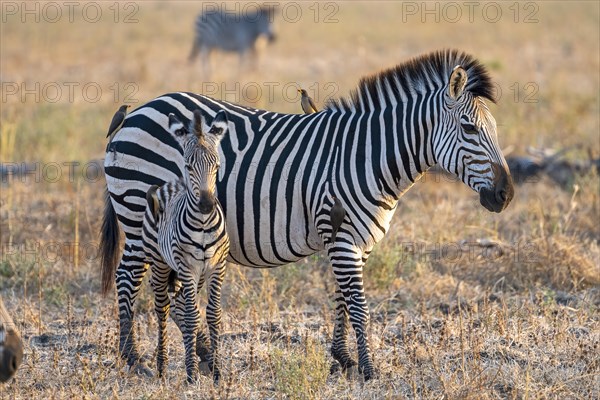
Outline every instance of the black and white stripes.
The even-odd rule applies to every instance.
[[[151,283],[155,294],[155,309],[158,317],[159,335],[157,355],[157,365],[160,376],[164,374],[167,359],[166,340],[166,324],[170,306],[170,299],[168,293],[170,275],[174,274],[178,281],[177,290],[174,294],[176,307],[175,318],[183,334],[186,352],[186,366],[188,382],[195,381],[197,376],[196,339],[200,326],[200,317],[195,294],[207,281],[209,297],[206,313],[211,338],[210,360],[216,382],[220,377],[217,357],[221,320],[220,292],[225,270],[225,263],[229,250],[229,239],[226,231],[224,214],[216,197],[216,177],[219,166],[218,146],[227,128],[226,111],[220,111],[214,119],[208,131],[203,131],[203,118],[200,110],[196,110],[189,129],[172,114],[168,115],[170,131],[183,150],[185,163],[183,177],[176,181],[169,182],[159,187],[153,186],[149,189],[147,197],[148,204],[144,215],[142,236],[145,259],[152,267]]]
[[[182,177],[184,165],[180,150],[168,133],[168,114],[173,113],[182,120],[189,121],[194,110],[200,109],[209,116],[226,109],[229,117],[229,135],[221,143],[221,167],[217,184],[217,194],[225,212],[231,244],[229,260],[249,267],[272,267],[287,264],[324,249],[328,251],[337,283],[336,325],[331,354],[346,367],[354,363],[347,350],[347,331],[345,323],[348,319],[357,335],[360,368],[368,379],[374,373],[366,334],[369,316],[362,280],[363,266],[374,246],[387,232],[399,198],[431,165],[438,163],[479,193],[481,203],[489,210],[500,212],[512,199],[512,181],[497,143],[495,121],[483,101],[492,99],[492,84],[483,66],[470,56],[450,50],[428,54],[363,80],[349,98],[333,101],[322,111],[308,115],[282,114],[248,108],[190,93],[174,93],[161,96],[129,114],[115,142],[117,158],[106,157],[105,168],[111,201],[105,215],[107,229],[103,246],[109,250],[114,242],[110,227],[116,212],[127,237],[124,254],[116,273],[121,321],[121,350],[133,363],[139,359],[131,332],[132,306],[144,272],[140,240],[144,198],[148,186]],[[337,197],[346,213],[335,240],[331,242],[331,208]],[[112,252],[106,251],[103,269],[106,281],[113,277]]]

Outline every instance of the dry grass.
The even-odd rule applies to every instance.
[[[99,294],[99,264],[95,254],[102,210],[103,179],[82,179],[79,170],[71,181],[64,163],[103,157],[106,124],[127,93],[121,89],[115,102],[110,85],[136,83],[138,105],[164,92],[179,90],[201,91],[200,67],[184,63],[191,44],[190,27],[200,4],[140,2],[136,25],[111,22],[110,3],[101,3],[105,19],[93,25],[82,20],[23,24],[13,17],[2,23],[0,64],[4,91],[11,82],[33,86],[37,82],[98,82],[104,93],[97,103],[86,102],[79,90],[71,104],[65,94],[57,103],[12,95],[1,101],[1,162],[42,162],[27,183],[17,181],[0,186],[0,292],[22,329],[25,343],[25,361],[13,382],[0,387],[0,398],[271,398],[490,398],[597,398],[600,391],[600,247],[600,186],[597,174],[577,178],[573,191],[562,191],[546,179],[520,186],[510,207],[501,214],[490,214],[480,207],[475,195],[462,185],[429,175],[403,197],[389,233],[367,263],[365,278],[372,317],[371,342],[380,378],[365,384],[355,375],[329,374],[333,278],[322,253],[293,265],[269,271],[233,267],[228,271],[224,292],[224,380],[217,389],[206,376],[194,387],[185,384],[182,338],[170,321],[170,369],[164,381],[133,376],[116,356],[117,315],[115,298],[102,299]],[[523,151],[527,145],[561,147],[579,143],[598,155],[599,109],[599,6],[592,2],[538,3],[537,24],[516,23],[508,2],[503,4],[503,19],[492,25],[475,13],[475,23],[468,22],[466,8],[459,23],[422,23],[419,15],[402,20],[402,3],[340,3],[337,24],[314,23],[308,3],[302,3],[304,15],[296,24],[278,20],[279,39],[261,61],[259,70],[242,74],[239,84],[268,82],[314,84],[324,93],[328,82],[334,82],[342,95],[352,88],[360,76],[423,52],[442,47],[459,47],[474,54],[490,67],[503,95],[498,105],[492,106],[500,127],[500,143]],[[137,320],[142,348],[151,359],[157,339],[150,289],[145,285],[137,304]],[[273,100],[263,96],[253,102],[238,91],[239,102],[285,112],[299,112],[298,101],[275,89]],[[211,80],[235,89],[238,68],[235,56],[219,55],[212,62],[222,64]],[[524,103],[526,83],[537,84],[536,103]],[[54,163],[62,167],[60,178],[53,178]],[[516,99],[513,84],[522,89]],[[373,19],[365,28],[364,15]]]

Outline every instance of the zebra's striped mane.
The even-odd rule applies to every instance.
[[[477,59],[466,53],[454,49],[437,51],[417,57],[393,67],[373,75],[361,78],[357,88],[351,91],[349,98],[332,99],[326,104],[326,109],[335,110],[361,110],[368,111],[372,108],[377,109],[381,108],[379,102],[380,92],[387,101],[390,96],[385,87],[390,87],[396,100],[400,97],[399,85],[405,93],[416,92],[422,93],[432,86],[438,89],[447,85],[452,71],[455,66],[459,65],[466,70],[468,77],[466,89],[474,96],[478,96],[495,102],[493,83],[487,70]]]

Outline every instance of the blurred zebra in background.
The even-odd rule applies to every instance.
[[[0,382],[6,382],[14,375],[22,360],[23,354],[23,348],[21,339],[14,323],[13,322],[4,305],[1,296],[0,298]]]
[[[192,49],[188,61],[193,62],[199,54],[203,65],[204,80],[210,75],[210,54],[215,49],[230,52],[238,52],[240,59],[240,67],[250,60],[252,68],[256,67],[257,55],[256,42],[259,37],[265,36],[270,44],[275,40],[272,24],[275,11],[275,7],[261,6],[239,13],[232,13],[226,10],[216,9],[207,10],[198,16],[195,23],[195,37]]]
[[[368,380],[375,372],[368,341],[369,310],[363,283],[363,268],[374,247],[388,231],[400,198],[432,165],[437,164],[478,193],[481,205],[490,211],[502,212],[514,195],[512,180],[497,140],[496,123],[485,101],[493,101],[493,84],[484,66],[471,56],[455,50],[446,50],[424,55],[371,76],[362,78],[350,97],[331,102],[321,111],[306,115],[277,113],[249,108],[191,93],[166,94],[142,106],[128,115],[115,142],[117,157],[105,157],[105,170],[108,192],[101,237],[103,292],[110,290],[116,275],[120,318],[120,350],[131,366],[141,361],[133,328],[134,304],[146,270],[141,243],[141,231],[146,192],[150,186],[181,178],[185,167],[182,151],[168,131],[169,112],[187,123],[198,108],[210,116],[226,109],[229,122],[228,134],[220,144],[220,167],[217,195],[226,215],[227,229],[231,244],[228,260],[249,267],[274,267],[291,263],[322,250],[327,250],[336,282],[335,301],[335,322],[331,353],[344,369],[357,365],[348,347],[349,324],[356,334],[359,369]],[[126,235],[123,256],[119,254],[120,233],[117,218]],[[332,219],[335,199],[345,214]]]
[[[152,267],[151,283],[154,291],[155,305],[159,330],[157,352],[157,367],[160,376],[164,376],[167,361],[166,338],[167,316],[170,310],[169,279],[174,273],[181,286],[174,296],[183,298],[181,302],[176,302],[175,319],[183,333],[185,348],[185,359],[188,383],[197,380],[198,367],[196,355],[197,337],[200,326],[200,316],[197,301],[197,293],[207,281],[208,301],[206,315],[210,333],[211,345],[209,360],[215,383],[219,380],[218,346],[221,322],[221,287],[225,271],[225,263],[229,250],[229,240],[225,227],[225,215],[216,197],[216,181],[219,164],[218,146],[226,131],[228,122],[226,112],[222,111],[216,116],[207,132],[203,129],[203,119],[201,110],[196,110],[189,129],[173,114],[168,115],[170,132],[183,150],[186,168],[182,178],[165,184],[160,187],[152,186],[147,193],[147,206],[143,221],[142,236],[146,260]]]

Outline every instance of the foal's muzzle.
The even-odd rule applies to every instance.
[[[216,200],[214,195],[207,191],[204,190],[200,192],[199,201],[199,208],[200,212],[204,214],[208,214],[212,212],[215,206]]]

